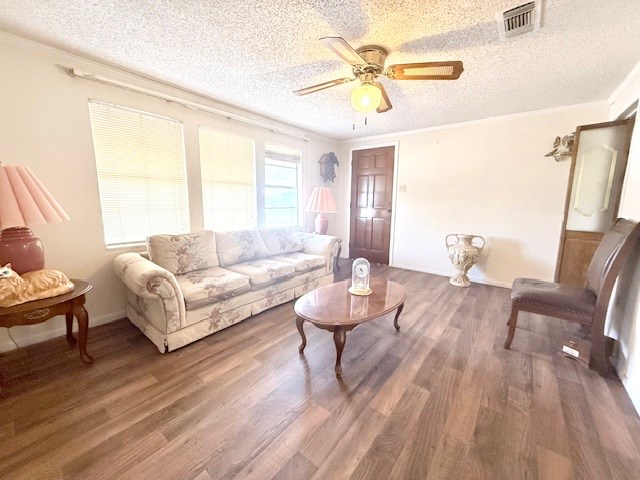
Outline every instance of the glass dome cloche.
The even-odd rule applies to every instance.
[[[368,260],[364,258],[356,258],[352,265],[352,279],[351,286],[348,290],[351,294],[358,295],[368,295],[372,293],[370,286],[370,264]]]

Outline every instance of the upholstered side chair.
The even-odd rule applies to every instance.
[[[618,219],[607,233],[603,237],[595,252],[587,272],[586,286],[583,288],[527,278],[516,278],[513,283],[511,296],[512,302],[511,314],[508,323],[508,334],[503,348],[509,349],[515,334],[518,312],[525,311],[579,323],[590,327],[591,351],[589,366],[603,376],[611,374],[611,366],[609,362],[613,341],[604,335],[604,325],[612,290],[618,275],[625,261],[633,249],[638,247],[638,240],[640,236],[640,224],[624,219]]]

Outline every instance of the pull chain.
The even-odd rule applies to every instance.
[[[359,119],[360,113],[354,110],[352,118],[352,130],[355,131],[356,129],[356,125],[359,124]],[[363,124],[363,126],[368,126],[368,118],[366,114],[362,114],[364,119]]]

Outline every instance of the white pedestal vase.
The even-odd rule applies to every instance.
[[[445,241],[447,247],[448,257],[457,271],[450,279],[450,284],[459,287],[468,287],[471,283],[467,275],[468,271],[477,261],[485,243],[484,238],[480,236],[464,234],[450,234],[446,236]]]

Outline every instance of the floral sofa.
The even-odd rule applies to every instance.
[[[113,260],[115,270],[127,288],[127,316],[162,352],[171,351],[232,325],[274,306],[290,301],[315,288],[333,282],[333,265],[339,253],[341,241],[338,237],[300,232],[293,229],[253,229],[234,232],[204,231],[181,235],[157,235],[147,238],[147,253],[122,253]]]

